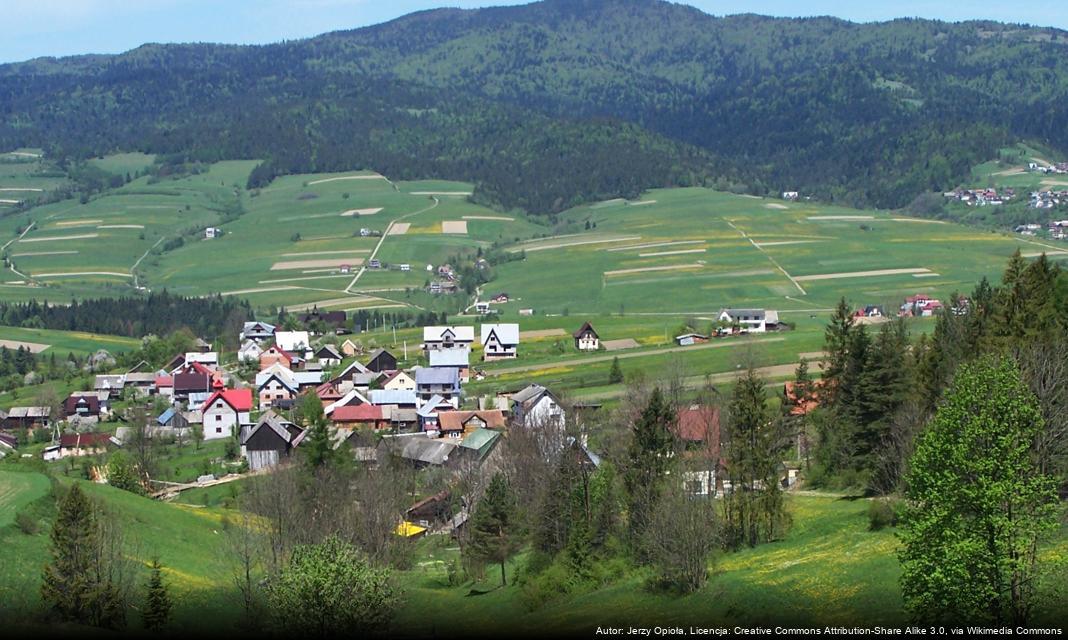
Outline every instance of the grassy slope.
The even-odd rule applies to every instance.
[[[144,565],[156,554],[167,568],[166,576],[172,587],[176,603],[174,618],[176,629],[208,631],[231,627],[238,616],[225,561],[221,511],[160,503],[106,486],[82,482],[83,488],[119,518],[127,539],[127,554]],[[0,565],[0,619],[25,622],[27,611],[35,611],[40,607],[39,590],[41,569],[48,558],[48,527],[44,526],[41,533],[29,537],[13,526],[0,527],[0,544],[5,550],[5,562]],[[21,491],[19,501],[25,503],[34,497],[44,495],[48,485],[44,475],[22,472],[0,471],[0,494],[9,486],[29,485],[34,488]],[[130,620],[136,626],[140,621]]]
[[[48,358],[55,352],[57,359],[65,358],[69,352],[81,356],[104,348],[113,354],[140,348],[140,340],[132,338],[84,332],[25,328],[0,326],[0,339],[51,345],[50,347],[39,354],[38,358]]]

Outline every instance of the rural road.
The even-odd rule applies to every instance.
[[[669,348],[616,353],[609,355],[549,362],[537,364],[497,369],[486,371],[486,375],[493,376],[515,373],[527,372],[560,367],[582,365],[610,361],[617,357],[621,360],[629,358],[651,356],[679,352],[690,352],[699,350],[756,344],[761,344],[784,341],[786,338],[776,337],[763,339],[745,340],[730,340],[726,339],[716,342],[712,342],[690,346],[677,346]]]
[[[399,221],[419,214],[424,213],[437,207],[440,202],[437,197],[430,197],[435,202],[430,206],[425,208],[399,217],[390,222],[373,250],[367,260],[354,277],[344,291],[346,293],[351,293],[352,288],[367,269],[366,265],[375,258],[386,238],[390,235],[390,231],[394,225]]]

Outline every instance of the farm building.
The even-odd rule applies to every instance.
[[[709,336],[697,333],[687,333],[675,337],[674,340],[679,346],[691,346],[695,344],[703,343],[709,341]]]
[[[370,354],[370,358],[366,366],[368,370],[376,372],[393,371],[397,369],[397,359],[388,350],[379,348]]]
[[[241,455],[248,460],[250,470],[255,471],[275,465],[289,457],[293,449],[303,438],[304,430],[271,411],[266,411],[254,426],[247,426],[242,429],[241,438]]]
[[[762,333],[775,328],[778,322],[778,312],[761,309],[723,309],[717,319],[722,322],[735,326],[741,331],[751,333]]]

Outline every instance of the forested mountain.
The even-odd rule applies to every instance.
[[[121,149],[190,153],[201,158],[262,157],[269,161],[252,177],[257,184],[278,173],[372,167],[400,178],[435,176],[471,180],[482,202],[540,212],[556,211],[582,200],[633,194],[645,187],[699,183],[765,194],[790,189],[854,205],[901,206],[921,191],[954,187],[974,164],[993,157],[1005,144],[1024,138],[1061,150],[1068,149],[1068,32],[985,22],[953,24],[915,19],[862,25],[829,18],[785,19],[745,15],[717,18],[689,7],[653,0],[549,0],[531,5],[466,11],[447,9],[419,12],[383,25],[268,46],[147,45],[122,55],[38,60],[0,67],[0,147],[43,146],[58,154],[77,156]]]

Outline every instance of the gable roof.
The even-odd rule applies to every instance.
[[[725,314],[733,319],[744,316],[757,320],[761,320],[765,318],[766,310],[762,309],[723,309],[720,313],[721,318]]]
[[[718,443],[720,428],[720,412],[718,407],[706,405],[692,405],[688,408],[680,409],[677,414],[675,429],[677,437],[686,442],[704,442],[711,436]]]
[[[456,348],[433,350],[429,352],[429,367],[460,367],[465,368],[469,366],[470,354],[470,350],[465,347],[463,348]]]
[[[324,351],[329,358],[340,360],[344,358],[332,344],[324,344],[317,349],[315,353],[316,357],[322,359]]]
[[[510,345],[519,345],[519,324],[513,323],[501,323],[497,324],[481,324],[481,343],[485,345],[491,334],[495,335],[498,341],[503,344]]]
[[[501,410],[485,410],[481,411],[442,411],[437,414],[441,431],[461,431],[471,419],[477,417],[485,423],[485,428],[490,429],[501,428],[505,426],[505,416]]]
[[[597,333],[592,326],[587,320],[577,331],[573,333],[573,337],[577,339],[582,337],[587,331],[591,332],[595,337],[599,337]]]
[[[461,441],[460,446],[464,448],[477,451],[481,456],[488,452],[488,448],[501,437],[501,433],[488,429],[479,428],[474,430]]]
[[[272,431],[285,442],[293,444],[303,432],[297,425],[284,419],[273,411],[269,410],[260,417],[255,426],[242,432],[241,443],[243,445],[247,443],[255,433],[261,429],[268,429]]]
[[[216,399],[221,399],[233,409],[238,412],[246,412],[251,410],[252,406],[252,391],[248,388],[241,389],[228,389],[215,391],[205,402],[202,406],[202,411],[207,411]]]
[[[384,420],[384,415],[383,408],[380,406],[369,404],[354,405],[338,406],[331,414],[331,419],[336,422],[352,422],[375,421]]]
[[[535,403],[540,400],[543,396],[548,395],[555,400],[555,395],[545,387],[535,383],[533,383],[511,396],[512,401],[526,406]]]
[[[355,361],[344,368],[340,373],[335,376],[334,380],[339,380],[344,379],[354,373],[369,373],[371,370],[358,361]]]
[[[459,384],[459,370],[455,367],[424,367],[416,370],[415,377],[417,385],[448,385],[455,386]]]
[[[474,342],[474,326],[428,326],[423,328],[423,342],[437,342],[442,340],[442,335],[448,331],[452,333],[455,341],[466,342]]]
[[[437,414],[439,407],[446,402],[441,394],[435,394],[417,409],[417,415],[421,417],[430,417]],[[451,408],[451,404],[447,406]]]
[[[157,423],[162,426],[167,424],[175,416],[176,410],[172,407],[167,409],[157,417]]]
[[[243,326],[242,333],[254,332],[258,333],[262,332],[273,333],[275,330],[275,325],[264,322],[254,321],[246,321]]]
[[[60,438],[60,446],[65,448],[74,447],[92,447],[106,444],[110,442],[114,443],[111,434],[100,432],[90,432],[86,433],[63,434]]]
[[[330,416],[337,408],[353,405],[354,401],[357,404],[370,404],[369,400],[357,390],[353,389],[348,392],[340,399],[324,407],[324,415]]]
[[[389,390],[378,389],[368,391],[371,403],[377,405],[413,405],[417,404],[417,397],[415,391],[411,390]]]

